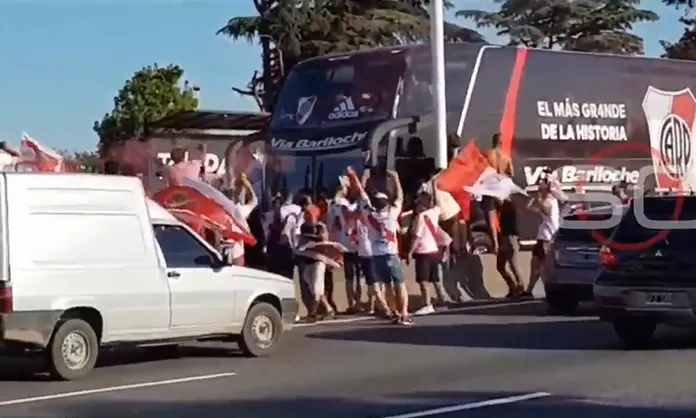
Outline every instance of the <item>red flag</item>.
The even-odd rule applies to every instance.
[[[462,188],[474,185],[482,174],[491,166],[487,158],[480,150],[472,138],[466,145],[462,146],[460,153],[450,162],[449,166],[438,175],[436,179],[436,188],[443,191],[450,193],[460,206],[460,217],[468,221],[469,220],[470,196]]]
[[[460,153],[449,163],[448,167],[437,176],[436,187],[441,190],[452,193],[460,191],[463,187],[472,186],[486,170],[491,166],[487,158],[479,149],[475,142],[472,139],[467,145],[463,146]]]
[[[63,171],[63,160],[62,156],[50,148],[44,146],[24,132],[20,144],[20,152],[22,155],[29,154],[33,154],[33,159],[28,157],[26,162],[31,163],[35,166],[36,170],[44,172],[58,172]]]
[[[215,230],[226,240],[239,241],[249,245],[256,245],[256,239],[250,231],[247,221],[238,208],[221,193],[207,184],[194,179],[184,178],[183,184],[166,188],[154,194],[153,199],[172,213],[177,219],[200,231],[203,227]]]

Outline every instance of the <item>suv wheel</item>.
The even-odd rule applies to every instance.
[[[616,333],[628,349],[639,348],[643,348],[649,344],[653,336],[657,326],[656,322],[650,320],[633,318],[614,321],[613,326]]]
[[[547,287],[545,290],[547,304],[550,312],[554,314],[571,315],[576,312],[579,302],[578,298],[568,292],[559,290],[554,290]]]
[[[94,368],[97,360],[99,345],[98,339],[95,332],[89,323],[81,319],[70,319],[63,322],[59,322],[49,343],[45,350],[44,355],[46,366],[50,374],[53,378],[65,380],[75,380],[83,378]]]
[[[242,332],[238,343],[241,350],[245,356],[252,357],[262,357],[271,355],[277,348],[277,346],[283,332],[283,326],[281,314],[275,307],[267,303],[261,302],[252,305],[247,315]]]

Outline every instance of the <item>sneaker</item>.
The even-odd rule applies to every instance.
[[[520,293],[520,297],[525,298],[531,298],[533,299],[534,297],[532,293],[533,292],[528,291],[524,291]]]
[[[435,310],[433,305],[427,305],[423,307],[417,310],[417,311],[413,314],[418,316],[427,315],[435,313]]]
[[[414,324],[413,320],[409,317],[405,317],[407,318],[400,318],[398,322],[397,323],[398,325],[408,327],[413,326]]]

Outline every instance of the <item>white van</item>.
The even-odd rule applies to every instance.
[[[293,282],[283,277],[254,269],[225,265],[220,254],[199,236],[145,196],[141,183],[138,178],[85,174],[2,173],[0,179],[0,345],[16,353],[43,352],[48,370],[54,377],[69,380],[85,377],[95,365],[100,347],[124,344],[156,346],[173,346],[187,340],[214,339],[234,339],[247,356],[265,356],[275,350],[283,332],[291,328],[298,310]]]

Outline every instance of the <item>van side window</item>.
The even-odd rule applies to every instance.
[[[167,225],[156,225],[154,228],[155,235],[163,254],[168,268],[192,268],[211,267],[215,256],[198,240],[187,230],[179,226]]]

